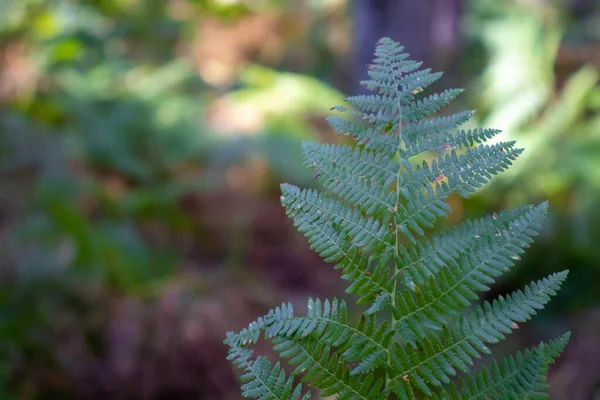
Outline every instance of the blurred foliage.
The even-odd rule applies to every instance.
[[[580,310],[598,302],[594,281],[600,278],[600,255],[596,243],[600,235],[600,213],[597,206],[600,200],[600,115],[599,58],[581,58],[574,62],[568,58],[573,46],[563,40],[565,36],[573,36],[571,31],[581,27],[571,21],[565,4],[552,6],[542,2],[507,2],[473,1],[468,22],[472,39],[483,46],[490,56],[480,80],[474,83],[480,94],[475,102],[480,110],[478,125],[496,127],[504,131],[497,140],[517,140],[526,151],[506,174],[502,174],[475,202],[483,203],[480,207],[493,209],[501,205],[514,206],[528,202],[551,199],[550,219],[546,226],[544,241],[513,274],[515,284],[547,272],[567,268],[572,268],[571,281],[566,289],[571,291],[564,299],[553,303],[554,307]],[[583,45],[590,54],[600,54],[600,32],[591,30]],[[597,21],[600,14],[587,14],[586,19]]]
[[[97,7],[56,2],[31,2],[19,19],[11,19],[12,32],[27,40],[26,58],[33,60],[38,80],[13,98],[9,114],[3,120],[4,170],[11,174],[28,169],[33,171],[29,206],[16,228],[19,239],[14,252],[17,271],[35,270],[43,274],[55,264],[86,270],[121,289],[167,274],[170,268],[160,273],[156,269],[169,265],[162,250],[147,247],[132,225],[137,217],[163,218],[163,222],[183,220],[175,205],[176,197],[193,182],[195,186],[202,182],[196,175],[175,182],[170,178],[178,169],[197,162],[203,155],[209,140],[196,119],[201,99],[200,83],[190,67],[178,61],[154,61],[157,52],[147,51],[151,57],[139,56],[144,62],[137,64],[122,42],[126,38],[148,37],[148,41],[138,43],[140,50],[164,40],[157,48],[170,50],[169,42],[174,39],[173,21],[163,21],[165,11],[154,10],[155,18],[145,22],[145,27],[137,18],[152,17],[152,11],[140,16],[131,9],[115,9],[116,2]],[[147,34],[154,28],[164,28],[164,34]],[[115,13],[127,23],[122,25],[112,19]],[[28,252],[18,247],[26,244],[31,247]],[[53,251],[61,254],[60,260],[52,256]],[[89,219],[92,208],[96,218]]]
[[[11,365],[0,364],[0,377],[20,399],[69,397],[88,384],[73,372],[101,359],[116,340],[106,337],[118,303],[156,304],[178,278],[207,291],[215,286],[211,266],[248,284],[252,267],[293,271],[295,281],[304,282],[299,265],[319,269],[314,260],[300,253],[286,223],[279,223],[278,183],[284,180],[314,186],[313,176],[301,166],[299,140],[324,140],[332,134],[322,118],[332,104],[338,104],[350,76],[351,6],[344,0],[298,2],[233,0],[0,0],[0,247],[5,255],[0,272],[0,350]],[[467,2],[463,23],[469,40],[459,56],[459,73],[478,97],[465,99],[478,109],[478,124],[505,129],[504,139],[517,138],[526,150],[523,160],[474,200],[452,207],[469,215],[550,198],[553,212],[544,238],[512,276],[514,285],[562,268],[572,268],[572,277],[557,303],[564,309],[589,307],[599,301],[592,284],[600,275],[598,196],[600,179],[598,57],[600,10],[574,13],[564,2],[475,0]],[[92,362],[77,352],[74,360],[63,359],[72,349],[57,339],[77,331]],[[244,291],[232,290],[232,297]]]
[[[177,6],[189,11],[198,18],[255,12],[276,6],[278,2],[267,2],[258,9],[233,10],[214,2],[168,2],[153,0],[144,2],[112,0],[67,2],[57,1],[27,0],[3,2],[0,14],[0,41],[5,62],[0,69],[0,100],[3,104],[0,119],[0,174],[2,231],[8,233],[0,244],[7,255],[3,261],[0,313],[5,360],[12,360],[14,370],[26,373],[14,384],[35,398],[53,395],[46,384],[26,375],[28,363],[56,365],[61,350],[39,336],[42,331],[55,329],[57,313],[78,314],[96,301],[80,297],[87,291],[105,293],[99,296],[155,298],[180,270],[191,247],[208,235],[204,222],[193,218],[181,203],[186,198],[236,188],[236,171],[228,172],[236,164],[245,165],[248,157],[259,157],[268,168],[280,175],[272,179],[309,180],[300,162],[288,163],[290,154],[295,154],[300,140],[314,135],[306,115],[320,113],[338,100],[341,94],[313,78],[249,65],[230,89],[215,87],[201,80],[191,57],[186,56],[194,40],[193,19],[176,18]],[[246,116],[260,116],[259,124],[223,126],[208,123],[223,114],[229,122],[244,116],[232,115],[229,107],[235,110],[251,107]],[[102,353],[102,347],[92,340],[87,345]],[[211,103],[216,105],[213,117],[207,116]],[[88,322],[80,317],[78,324],[85,330]],[[218,104],[228,104],[219,112]]]

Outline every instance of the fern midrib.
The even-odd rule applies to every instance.
[[[402,181],[401,170],[402,172],[402,164],[401,160],[402,154],[402,110],[400,94],[398,89],[399,85],[393,65],[390,65],[391,75],[393,78],[398,110],[398,144],[395,157],[398,157],[398,168],[396,176],[396,203],[393,210],[396,214],[399,208],[401,195],[400,188]],[[399,259],[400,233],[397,225],[396,218],[393,218],[394,222],[395,238],[394,248],[395,260]],[[398,279],[394,278],[391,298],[391,308],[396,308],[396,296]],[[388,365],[392,365],[392,353],[394,344],[393,335],[388,347],[387,361]],[[387,390],[392,382],[390,375],[390,371],[386,370],[386,376],[384,389]],[[394,313],[392,311],[391,316],[391,330],[395,332],[395,327],[397,323]],[[394,260],[394,277],[398,275],[398,263]]]

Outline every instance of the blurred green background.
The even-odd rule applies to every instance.
[[[276,303],[289,299],[301,309],[307,296],[341,296],[345,287],[335,272],[310,251],[279,205],[278,183],[287,181],[306,186],[315,184],[310,172],[301,167],[300,140],[337,140],[322,118],[349,93],[356,91],[377,39],[384,35],[403,42],[412,55],[434,69],[447,71],[438,87],[467,87],[453,109],[478,109],[472,125],[504,129],[498,140],[516,139],[526,151],[513,168],[498,177],[472,200],[450,199],[454,211],[450,222],[528,203],[550,200],[550,214],[540,237],[509,276],[500,281],[491,297],[563,268],[572,270],[566,287],[541,316],[522,328],[497,350],[501,354],[573,330],[571,344],[550,375],[552,398],[577,400],[600,399],[600,42],[600,1],[588,0],[555,1],[533,0],[355,0],[287,1],[275,0],[0,0],[0,379],[0,399],[239,399],[236,371],[225,359],[224,331],[242,327]]]

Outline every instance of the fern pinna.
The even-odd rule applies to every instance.
[[[320,391],[320,396],[344,399],[545,399],[547,368],[565,347],[569,334],[472,372],[473,360],[490,353],[489,344],[495,344],[545,306],[566,278],[568,271],[556,273],[504,297],[471,308],[479,293],[488,290],[494,279],[509,270],[533,239],[545,216],[547,204],[517,208],[465,223],[428,239],[424,230],[452,211],[445,200],[453,193],[466,197],[509,166],[521,152],[513,142],[481,144],[500,132],[492,129],[459,130],[459,126],[469,119],[473,112],[461,112],[450,116],[430,117],[462,92],[458,88],[425,97],[420,92],[442,76],[410,60],[400,44],[384,37],[377,45],[373,64],[368,67],[370,79],[361,83],[374,94],[347,97],[350,108],[334,107],[339,111],[352,113],[352,118],[328,117],[329,124],[340,134],[354,137],[358,146],[303,143],[306,166],[314,168],[315,176],[328,191],[303,189],[283,183],[281,201],[298,229],[308,237],[313,249],[342,272],[342,278],[350,282],[347,292],[359,296],[358,303],[366,307],[355,324],[350,318],[345,301],[309,299],[307,315],[295,316],[291,304],[282,304],[238,333],[228,332],[229,357],[243,372],[242,396],[260,399],[310,399],[299,380]],[[251,347],[262,335],[273,343],[276,352],[295,367],[289,378],[279,362],[273,365],[265,356],[254,357]],[[439,153],[431,162],[414,162],[415,157],[425,152]]]

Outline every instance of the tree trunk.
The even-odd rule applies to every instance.
[[[462,10],[462,0],[357,0],[355,4],[354,55],[355,63],[355,81],[367,79],[366,66],[372,59],[375,45],[380,38],[386,36],[403,44],[406,52],[410,53],[411,59],[423,61],[425,66],[432,66],[439,63],[440,55],[445,56],[455,51],[458,43],[458,25],[460,14]],[[364,91],[358,84],[354,89],[359,92]]]

